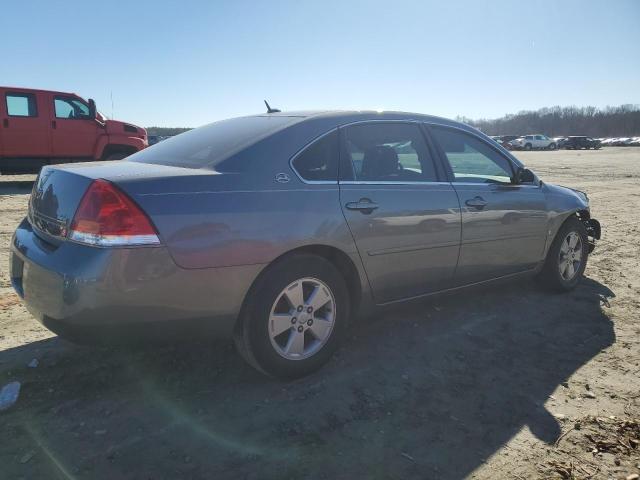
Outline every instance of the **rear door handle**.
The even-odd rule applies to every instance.
[[[363,198],[356,202],[350,202],[346,203],[345,207],[350,210],[357,210],[364,214],[369,214],[375,209],[379,208],[378,204],[377,204],[366,198]]]
[[[470,199],[466,200],[465,204],[468,206],[478,209],[482,209],[489,203],[482,198],[483,197],[477,196],[472,199]]]
[[[9,120],[5,118],[4,120],[3,118],[3,127],[5,128],[9,128]]]
[[[51,126],[54,130],[55,129],[57,128],[57,124],[55,120],[52,120],[51,122]]]

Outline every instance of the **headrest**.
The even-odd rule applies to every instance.
[[[374,146],[366,149],[364,153],[362,168],[362,176],[367,179],[371,180],[382,179],[389,176],[398,174],[398,155],[392,147],[386,146]]]

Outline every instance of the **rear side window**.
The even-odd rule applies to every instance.
[[[513,174],[510,162],[485,142],[470,134],[456,129],[432,126],[430,129],[433,136],[443,151],[452,169],[456,182],[475,183],[511,183],[511,178]]]
[[[24,117],[37,117],[38,113],[35,95],[24,93],[6,93],[6,101],[7,111],[9,116]]]
[[[234,171],[238,169],[243,169],[243,165],[230,165],[222,163],[236,153],[294,122],[299,121],[300,117],[275,116],[265,116],[243,117],[230,119],[217,122],[182,133],[172,138],[158,143],[131,156],[127,157],[127,161],[192,168],[213,168],[219,171]]]
[[[419,126],[415,124],[395,123],[377,123],[351,125],[344,128],[343,143],[341,154],[347,159],[344,163],[346,171],[341,176],[343,180],[397,182],[402,183],[413,182],[438,181],[434,163]]]
[[[293,162],[293,166],[298,174],[305,180],[310,181],[337,181],[337,170],[339,150],[338,147],[338,134],[336,129],[334,131],[313,142],[294,158]]]

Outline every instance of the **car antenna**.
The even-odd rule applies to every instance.
[[[278,113],[282,111],[278,109],[271,108],[269,104],[265,99],[264,102],[267,108],[267,113]]]

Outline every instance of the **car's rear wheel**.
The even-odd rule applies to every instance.
[[[526,143],[528,144],[525,144],[524,148],[525,150],[530,151],[532,149],[532,145],[530,143]]]
[[[556,291],[569,291],[576,287],[583,275],[586,266],[588,254],[588,237],[584,225],[575,217],[569,217],[561,227],[549,250],[542,270],[538,276],[544,286]]]
[[[239,320],[240,324],[234,337],[238,349],[245,359],[258,370],[271,376],[286,379],[304,376],[316,370],[326,363],[338,347],[345,333],[350,309],[350,301],[345,281],[336,267],[321,257],[305,254],[296,254],[282,260],[270,267],[252,288]]]

